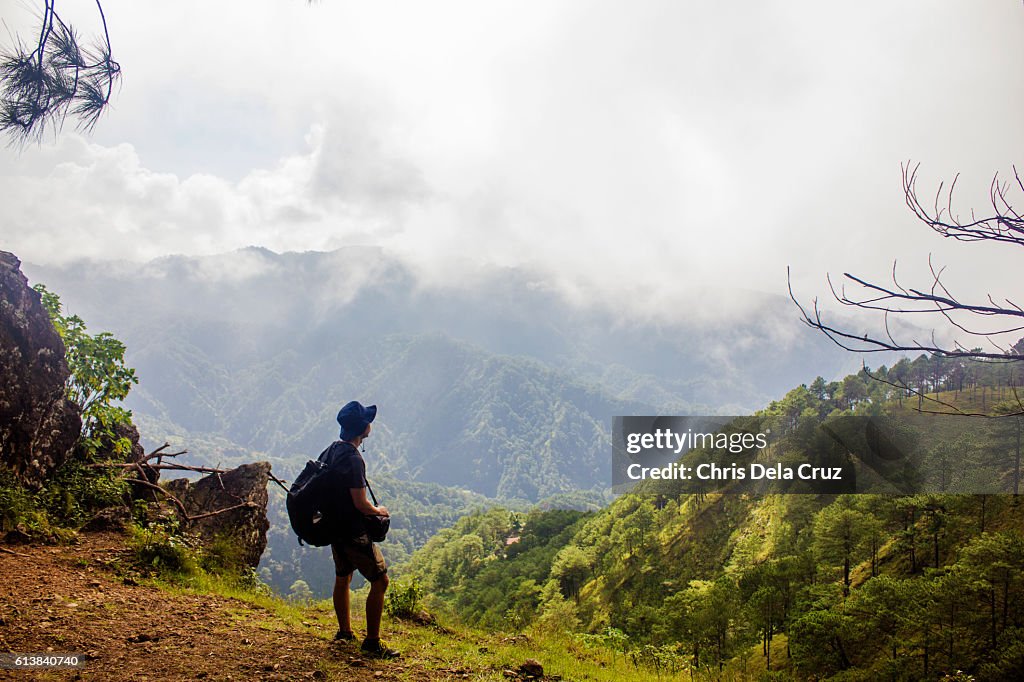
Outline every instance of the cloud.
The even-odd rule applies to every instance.
[[[1017,266],[1005,251],[944,242],[907,215],[899,186],[899,162],[908,158],[924,161],[923,189],[961,172],[965,207],[982,206],[991,173],[1009,168],[1008,151],[1024,147],[1016,112],[1024,102],[1024,86],[1005,76],[1024,56],[1021,8],[920,1],[844,6],[809,1],[760,3],[743,7],[691,2],[572,2],[530,7],[474,2],[272,4],[183,2],[170,9],[113,1],[107,11],[126,76],[123,90],[90,143],[66,131],[56,144],[0,157],[6,224],[0,245],[38,262],[58,262],[83,256],[145,259],[169,253],[210,254],[255,244],[279,251],[375,245],[402,256],[427,284],[464,286],[482,264],[523,268],[580,305],[609,302],[645,317],[744,315],[753,302],[743,289],[785,293],[785,265],[793,265],[798,294],[826,293],[824,273],[849,271],[883,280],[897,258],[909,281],[927,281],[927,253],[933,251],[967,293],[1013,291]],[[151,35],[175,35],[156,51]]]
[[[283,158],[270,169],[255,169],[236,182],[204,173],[181,178],[174,174],[154,172],[143,165],[133,145],[126,143],[108,148],[67,132],[54,146],[25,152],[26,164],[8,167],[5,174],[6,210],[17,227],[0,237],[0,245],[39,262],[56,263],[82,258],[148,259],[170,253],[211,254],[255,244],[278,250],[327,249],[349,240],[372,241],[394,229],[404,204],[421,200],[428,192],[413,168],[364,135],[352,135],[349,129],[334,132],[318,124],[307,134],[305,150]],[[359,144],[347,142],[345,136],[355,137]]]

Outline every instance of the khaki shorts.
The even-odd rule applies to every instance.
[[[369,541],[366,536],[360,538],[331,544],[336,576],[343,577],[349,575],[356,569],[369,582],[373,582],[384,576],[388,571],[382,554],[377,545]]]

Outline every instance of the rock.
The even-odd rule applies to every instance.
[[[126,507],[120,506],[103,509],[98,512],[87,522],[83,528],[86,531],[124,531],[132,519],[131,511]]]
[[[32,536],[20,528],[16,528],[7,532],[4,537],[5,544],[13,544],[17,545],[30,544],[32,540]]]
[[[421,610],[411,616],[410,620],[417,624],[427,626],[433,626],[437,625],[436,617],[425,610]]]
[[[223,540],[229,540],[239,548],[241,561],[252,568],[256,567],[267,543],[266,535],[269,525],[266,514],[268,498],[267,488],[271,466],[267,461],[243,465],[222,474],[211,474],[194,482],[183,479],[169,480],[165,485],[167,490],[181,500],[190,518],[244,504],[240,508],[187,522],[187,530],[198,534],[204,546],[210,546]]]
[[[20,270],[20,260],[11,253],[0,251],[0,458],[21,482],[31,487],[39,487],[51,471],[60,466],[67,458],[78,438],[81,428],[80,409],[66,398],[65,384],[70,374],[65,357],[65,348],[41,303],[40,295],[29,287],[27,280]]]
[[[521,633],[506,637],[502,638],[502,643],[516,644],[519,643],[530,643],[530,638],[526,635]]]
[[[543,667],[541,663],[535,659],[527,659],[519,666],[518,671],[522,676],[531,677],[542,678],[544,674]]]

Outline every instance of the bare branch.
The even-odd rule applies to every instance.
[[[149,464],[143,465],[147,468],[157,470],[180,471],[189,471],[201,473],[216,474],[224,474],[227,470],[209,467],[185,465],[174,463],[172,464]],[[135,469],[141,465],[137,463],[127,463],[105,462],[103,463],[95,463],[88,465],[91,468],[108,468]]]
[[[953,198],[959,174],[955,178],[949,189],[944,191],[944,184],[940,183],[931,212],[923,207],[918,197],[916,183],[920,163],[912,167],[908,163],[901,166],[903,175],[903,186],[906,203],[916,217],[940,235],[960,241],[992,241],[1009,243],[1024,246],[1024,219],[1014,206],[1008,195],[1009,184],[1000,182],[998,174],[994,175],[990,185],[989,198],[993,213],[990,217],[977,218],[973,213],[970,221],[963,222],[953,215]],[[1018,186],[1024,192],[1024,184],[1014,166],[1014,177]],[[945,208],[939,208],[945,196]]]
[[[186,517],[189,522],[194,521],[232,511],[243,508],[259,508],[258,504],[251,502],[244,502],[230,507],[224,508],[201,514]]]
[[[799,304],[793,292],[788,267],[787,276],[790,297],[798,307],[804,324],[824,334],[841,348],[855,352],[923,352],[946,358],[974,358],[988,361],[1013,362],[1024,360],[1024,342],[1007,343],[1004,336],[1024,332],[1024,308],[1007,297],[1000,304],[989,294],[986,302],[971,302],[960,297],[942,281],[947,268],[936,266],[930,254],[927,261],[932,279],[926,288],[905,287],[898,279],[895,259],[891,273],[891,284],[881,284],[846,272],[842,285],[837,287],[831,276],[826,274],[827,285],[835,301],[846,307],[882,314],[881,329],[878,333],[854,333],[838,324],[826,323],[816,297],[811,312]],[[960,175],[956,174],[950,184],[940,183],[928,209],[922,202],[916,185],[921,164],[901,163],[902,182],[905,203],[915,217],[941,236],[961,241],[984,241],[1008,243],[1024,246],[1024,218],[1015,208],[1010,192],[1014,186],[1024,194],[1024,180],[1014,166],[1014,183],[1004,182],[994,174],[989,190],[990,215],[978,217],[972,209],[970,221],[961,221],[954,205],[954,198]],[[891,324],[890,314],[921,317],[936,316],[928,343],[898,338]],[[956,337],[947,345],[936,341],[936,327],[945,327],[956,332],[986,339],[990,349],[966,348]]]
[[[989,352],[978,350],[968,350],[956,343],[952,349],[940,347],[937,343],[923,344],[916,341],[900,342],[894,340],[885,320],[885,333],[888,339],[875,337],[868,334],[855,334],[824,322],[822,318],[819,304],[816,297],[813,302],[813,313],[809,313],[796,298],[792,288],[790,269],[787,266],[787,284],[790,297],[799,310],[804,324],[823,333],[838,346],[846,350],[863,353],[880,352],[922,352],[944,357],[980,358],[996,361],[1015,361],[1024,360],[1024,354],[1017,353]],[[883,306],[874,306],[837,294],[837,300],[843,304],[865,309],[882,311],[886,316],[890,313],[912,313],[937,312],[933,310],[914,310]],[[902,295],[864,281],[851,275],[846,276],[870,289],[892,292],[894,298]],[[983,335],[1013,331],[1013,329],[987,334],[977,333]],[[1014,312],[1015,316],[1020,316],[1020,312]],[[956,310],[955,306],[949,310]]]
[[[286,492],[290,492],[285,482],[279,479],[271,473],[269,473],[269,478],[280,486]]]
[[[150,483],[146,480],[132,479],[128,479],[130,483],[137,484],[162,493],[177,507],[185,521],[190,522],[235,510],[243,508],[259,508],[259,505],[253,502],[242,502],[236,505],[196,515],[189,515],[184,505],[181,500],[165,489],[158,485]]]
[[[183,518],[188,518],[188,514],[183,503],[175,496],[161,486],[151,483],[147,480],[143,479],[127,479],[130,483],[142,486],[155,491],[158,491],[167,497],[179,510]]]
[[[6,548],[0,547],[0,552],[2,552],[17,556],[24,557],[30,557],[31,555],[25,553],[19,552]]]

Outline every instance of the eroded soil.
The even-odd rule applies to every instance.
[[[82,534],[75,546],[5,546],[0,553],[0,651],[20,653],[83,654],[84,666],[76,670],[16,671],[0,669],[0,679],[175,680],[279,680],[328,679],[347,680],[430,679],[430,675],[401,662],[385,662],[362,659],[357,646],[331,644],[332,631],[323,623],[288,624],[269,610],[240,600],[189,592],[176,594],[138,583],[109,568],[126,559],[123,537],[112,533]]]

